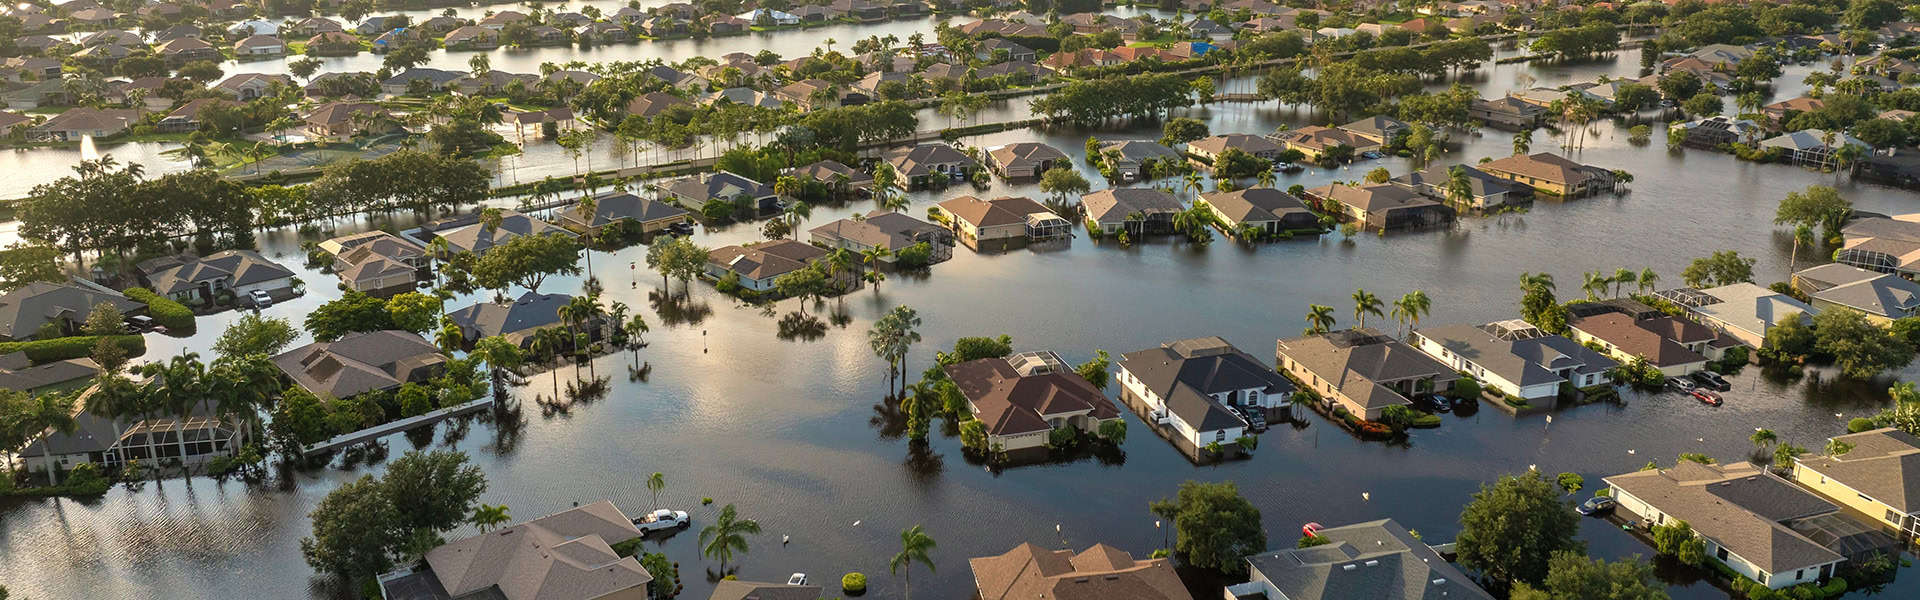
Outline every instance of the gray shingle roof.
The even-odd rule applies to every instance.
[[[595,199],[596,205],[590,223],[585,223],[584,206],[577,204],[565,211],[562,218],[572,223],[600,227],[619,220],[630,219],[639,223],[644,223],[688,215],[688,211],[666,203],[623,192],[611,192],[597,195]]]
[[[447,315],[473,338],[529,333],[538,329],[559,325],[558,309],[572,301],[572,297],[564,294],[539,294],[529,291],[510,304],[499,304],[484,302],[457,310]]]
[[[1184,207],[1171,193],[1155,188],[1110,188],[1084,195],[1080,201],[1088,218],[1101,223],[1118,223],[1128,220],[1130,215],[1137,213],[1149,216],[1157,214],[1170,214],[1182,211]]]
[[[510,210],[502,210],[500,226],[489,231],[483,223],[476,223],[441,232],[437,235],[445,240],[454,251],[465,251],[482,254],[496,246],[502,245],[517,237],[536,234],[566,234],[566,230],[541,220]]]
[[[641,536],[630,520],[609,502],[604,500],[520,524],[456,541],[430,550],[424,558],[447,591],[456,598],[491,593],[505,600],[565,600],[606,597],[641,589],[653,579],[634,557],[619,557],[609,545]]]
[[[1803,466],[1909,515],[1920,511],[1920,440],[1900,430],[1888,428],[1840,436],[1833,439],[1855,445],[1853,450],[1840,456],[1802,457],[1798,462]]]
[[[1458,375],[1453,370],[1416,349],[1370,328],[1355,328],[1320,335],[1277,341],[1277,353],[1291,359],[1322,380],[1331,382],[1345,394],[1367,408],[1406,404],[1408,399],[1379,384],[1409,379],[1433,377],[1449,381]]]
[[[149,279],[156,293],[168,295],[194,289],[204,282],[226,279],[228,288],[258,284],[293,277],[293,272],[251,250],[227,250],[150,274]]]
[[[1521,387],[1566,381],[1555,371],[1572,368],[1578,373],[1601,372],[1617,366],[1617,362],[1562,336],[1552,335],[1523,339],[1502,339],[1475,325],[1449,325],[1418,329],[1415,334],[1431,340],[1457,355]]]
[[[1397,523],[1389,519],[1319,530],[1317,534],[1330,540],[1330,544],[1304,549],[1288,549],[1265,552],[1246,558],[1255,581],[1265,581],[1291,600],[1492,600],[1492,596],[1478,587],[1464,574]]]
[[[1269,366],[1218,337],[1208,337],[1176,341],[1158,347],[1124,354],[1119,364],[1150,390],[1166,399],[1169,409],[1198,430],[1209,431],[1234,427],[1244,427],[1246,423],[1226,410],[1211,394],[1259,388],[1263,394],[1291,393],[1295,386]]]
[[[416,333],[390,330],[351,334],[333,342],[316,342],[273,357],[273,362],[297,384],[323,398],[344,398],[371,391],[395,389],[408,381],[423,378],[447,360],[437,348]]]
[[[0,339],[20,339],[33,336],[43,324],[57,319],[83,323],[94,307],[102,303],[109,304],[123,313],[144,310],[144,305],[117,292],[89,282],[76,280],[62,283],[44,282],[33,282],[0,296]]]
[[[1783,521],[1835,512],[1839,508],[1749,463],[1723,466],[1681,461],[1674,468],[1630,473],[1608,477],[1604,481],[1674,518],[1685,521],[1696,532],[1772,574],[1837,562],[1843,557],[1788,527]]]

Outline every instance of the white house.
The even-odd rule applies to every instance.
[[[1507,395],[1530,400],[1555,397],[1565,382],[1583,388],[1607,382],[1606,371],[1618,365],[1617,361],[1563,336],[1547,334],[1522,321],[1504,321],[1481,326],[1453,325],[1419,329],[1413,332],[1413,345],[1424,353],[1456,370],[1472,374],[1475,378]]]
[[[1213,443],[1228,444],[1247,433],[1248,422],[1228,408],[1263,411],[1287,406],[1295,387],[1270,367],[1216,336],[1176,341],[1124,355],[1118,366],[1117,381],[1121,384],[1129,403],[1149,422],[1170,427],[1183,440],[1197,448]]]
[[[1652,525],[1670,526],[1683,521],[1705,542],[1707,555],[1735,572],[1774,589],[1829,579],[1846,557],[1799,532],[1792,524],[1837,513],[1839,507],[1750,463],[1711,465],[1682,460],[1672,468],[1640,471],[1605,478],[1620,508]]]

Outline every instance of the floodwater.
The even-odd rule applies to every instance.
[[[868,574],[875,598],[903,597],[903,578],[886,573],[901,530],[919,523],[937,540],[934,573],[917,566],[911,577],[919,598],[960,599],[973,595],[966,558],[1000,553],[1021,542],[1078,548],[1102,541],[1143,556],[1164,543],[1147,503],[1171,495],[1182,480],[1233,481],[1262,512],[1272,547],[1290,547],[1303,522],[1334,524],[1392,517],[1436,542],[1456,537],[1458,511],[1482,482],[1527,469],[1580,472],[1593,490],[1603,477],[1694,451],[1739,460],[1756,426],[1810,449],[1885,405],[1884,382],[1843,384],[1772,380],[1751,368],[1735,377],[1726,406],[1712,409],[1667,393],[1518,419],[1484,409],[1393,444],[1360,441],[1316,418],[1267,432],[1252,459],[1197,468],[1131,416],[1124,460],[1025,466],[996,473],[965,461],[956,438],[937,434],[926,452],[911,450],[884,404],[885,366],[869,351],[863,332],[886,310],[902,304],[919,310],[925,340],[908,357],[913,374],[961,336],[1010,334],[1017,350],[1053,350],[1076,364],[1104,348],[1115,355],[1185,337],[1220,335],[1257,357],[1270,357],[1275,339],[1299,334],[1308,303],[1333,305],[1345,324],[1356,287],[1390,299],[1419,288],[1434,298],[1429,323],[1480,323],[1514,316],[1520,272],[1548,271],[1571,297],[1583,271],[1654,268],[1670,286],[1690,259],[1728,248],[1757,259],[1756,278],[1763,283],[1787,278],[1790,239],[1770,222],[1778,198],[1812,184],[1835,184],[1834,176],[1781,165],[1756,165],[1708,152],[1667,153],[1659,132],[1646,148],[1628,144],[1624,128],[1602,123],[1578,160],[1635,173],[1630,194],[1537,204],[1527,213],[1465,220],[1446,230],[1290,241],[1247,249],[1221,240],[1204,249],[1160,240],[1125,248],[1081,238],[1059,248],[981,255],[962,248],[924,277],[902,277],[805,310],[846,319],[815,339],[783,339],[777,321],[802,306],[789,300],[768,309],[741,305],[696,282],[688,300],[658,308],[661,277],[643,268],[644,247],[595,255],[592,262],[610,300],[636,307],[654,326],[637,358],[652,366],[650,382],[628,382],[629,352],[600,357],[592,369],[612,382],[607,396],[549,416],[527,401],[519,417],[437,430],[424,446],[465,450],[490,478],[482,502],[508,505],[518,521],[607,497],[631,515],[654,508],[643,479],[660,471],[669,483],[658,504],[691,511],[695,529],[646,546],[679,562],[687,599],[707,596],[715,564],[698,554],[697,532],[728,503],[766,529],[736,563],[744,580],[781,580],[796,571],[826,583],[851,570]],[[383,467],[336,463],[260,489],[198,477],[117,489],[97,501],[21,500],[0,508],[0,580],[15,593],[38,598],[291,598],[336,596],[337,590],[303,563],[297,541],[311,530],[306,514],[335,485]],[[1631,51],[1616,64],[1493,67],[1473,85],[1490,90],[1634,71]],[[1271,105],[1226,105],[1192,110],[1219,131],[1264,132],[1305,117]],[[1910,212],[1919,205],[1911,192],[1843,182],[1839,189],[1865,211]],[[1589,518],[1580,531],[1597,557],[1618,558],[1651,551],[1612,526]],[[207,348],[234,312],[203,319],[195,339],[152,338],[148,360]],[[965,140],[978,147],[1037,137],[1077,156],[1089,131],[1061,128]],[[336,295],[328,275],[302,270],[311,294],[268,311],[295,319]],[[911,213],[961,193],[1042,195],[1034,185],[995,185],[913,194]],[[1468,161],[1510,153],[1510,137],[1490,130],[1443,160]],[[1362,178],[1369,162],[1283,177],[1280,186]],[[1676,599],[1726,598],[1726,593],[1683,573],[1668,573]],[[291,268],[301,263],[296,233],[263,234],[261,244]],[[696,243],[713,246],[758,239],[757,225],[696,234]],[[511,391],[522,400],[576,375],[568,366]],[[872,208],[854,204],[816,208],[808,227]],[[1913,597],[1920,575],[1907,569],[1885,597]],[[582,278],[558,278],[542,290],[579,291]],[[391,456],[420,445],[398,435],[388,441]],[[1794,94],[1803,66],[1783,77],[1782,94]],[[1537,151],[1557,144],[1544,130],[1534,138]],[[1099,134],[1157,137],[1157,128]],[[1380,163],[1405,173],[1404,159]],[[339,223],[342,233],[371,225]]]

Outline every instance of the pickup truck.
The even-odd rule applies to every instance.
[[[643,532],[659,531],[690,525],[690,520],[687,513],[683,511],[676,511],[665,509],[659,509],[632,521]]]

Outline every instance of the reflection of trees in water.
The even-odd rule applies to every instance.
[[[698,325],[714,313],[711,306],[707,303],[684,296],[675,296],[656,290],[648,293],[649,302],[663,323],[668,326],[685,325]]]
[[[944,469],[944,455],[937,453],[932,449],[930,444],[924,441],[913,441],[909,443],[907,456],[903,463],[914,480],[919,483],[929,482],[937,478]]]
[[[890,396],[885,398],[873,406],[873,414],[870,418],[869,422],[878,432],[882,439],[893,440],[901,438],[905,434],[907,427],[907,416],[900,402]]]
[[[423,450],[433,443],[435,436],[435,427],[431,426],[423,426],[410,429],[405,431],[403,435],[411,444],[413,450]]]
[[[1805,381],[1798,389],[1801,399],[1811,405],[1842,412],[1859,410],[1876,412],[1891,402],[1887,391],[1898,379],[1898,372],[1868,379],[1857,379],[1840,376],[1837,369],[1830,367],[1796,366],[1774,363],[1759,369],[1761,384],[1778,390]],[[1740,387],[1736,384],[1735,391],[1740,391]]]
[[[586,380],[577,379],[567,383],[560,398],[536,397],[536,403],[540,406],[543,417],[564,416],[570,415],[574,407],[581,405],[589,405],[606,397],[610,389],[610,378],[596,377]]]
[[[783,316],[779,321],[777,335],[779,339],[786,341],[814,341],[823,338],[827,329],[827,324],[819,318],[796,311]]]
[[[341,451],[343,456],[340,466],[340,470],[352,470],[362,465],[374,465],[384,461],[388,453],[388,447],[385,440],[353,445],[348,447]]]

